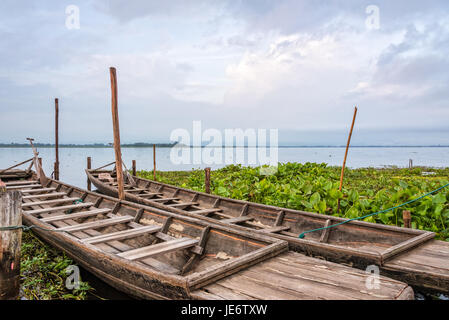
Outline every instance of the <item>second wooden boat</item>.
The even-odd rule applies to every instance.
[[[149,180],[127,175],[127,182],[125,192],[127,200],[191,217],[196,217],[209,222],[232,227],[237,230],[251,231],[255,234],[264,234],[289,242],[289,249],[315,256],[322,257],[333,262],[350,264],[363,270],[369,265],[378,265],[384,274],[406,282],[423,290],[449,293],[449,242],[434,240],[434,233],[421,230],[408,229],[359,221],[354,221],[332,228],[308,234],[304,240],[298,236],[305,231],[335,224],[347,220],[342,218],[231,199],[177,187]],[[89,179],[100,192],[117,197],[117,184],[114,171],[101,169],[86,170]]]

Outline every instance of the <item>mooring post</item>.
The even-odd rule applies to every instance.
[[[55,98],[55,155],[54,174],[54,178],[55,180],[59,180],[59,138],[58,134],[59,120],[59,103],[58,98]]]
[[[205,168],[205,191],[206,193],[210,194],[210,175],[211,169],[212,168],[209,167]]]
[[[20,251],[21,245],[22,229],[17,229],[0,231],[0,300],[14,300],[18,298],[20,286]],[[15,226],[20,226],[22,223],[22,214],[21,210],[22,196],[21,192],[17,191],[7,191],[3,188],[0,187],[0,228]]]
[[[156,146],[157,145],[153,144],[153,167],[154,165],[153,174],[153,180],[156,181]]]
[[[137,175],[136,164],[136,160],[132,160],[132,175],[135,176]]]
[[[403,214],[404,228],[411,228],[411,212],[408,210],[403,210]]]
[[[114,147],[116,162],[116,168],[118,187],[118,195],[120,200],[125,200],[123,170],[121,154],[120,138],[119,125],[119,121],[117,101],[117,81],[116,70],[114,67],[110,67],[111,91],[111,105],[113,125],[114,141]]]
[[[87,169],[90,170],[91,168],[91,157],[87,157]],[[91,182],[89,178],[87,178],[87,188],[90,192],[91,190]]]

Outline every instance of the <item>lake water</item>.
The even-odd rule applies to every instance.
[[[449,167],[449,147],[352,147],[348,153],[347,166],[352,168],[369,167],[381,167],[393,165],[400,167],[408,167],[409,159],[413,159],[413,165],[418,166],[443,167]],[[110,162],[114,161],[114,151],[110,148],[60,148],[60,180],[79,187],[86,188],[86,177],[84,172],[87,156],[92,157],[92,168],[99,167]],[[330,165],[341,165],[344,157],[345,148],[337,147],[297,147],[293,148],[278,148],[278,161],[283,163],[288,162],[324,162]],[[210,164],[202,162],[195,164],[175,164],[170,159],[171,148],[157,148],[156,153],[157,170],[169,171],[174,170],[188,170],[209,167],[213,169],[221,168],[227,164]],[[130,169],[132,160],[136,160],[138,169],[153,170],[153,152],[152,148],[122,148],[123,161]],[[0,168],[4,168],[32,157],[31,148],[0,148]],[[39,148],[39,156],[43,158],[44,170],[48,176],[53,172],[53,165],[55,156],[53,148]],[[223,150],[223,159],[231,163],[236,163],[236,151],[243,151],[248,158],[249,148],[234,149],[234,157],[225,157],[226,150]],[[192,159],[195,148],[186,148]],[[209,152],[208,148],[202,148],[200,152]]]

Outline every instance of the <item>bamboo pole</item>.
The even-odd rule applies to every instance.
[[[91,157],[87,157],[87,169],[90,170],[91,168]],[[91,190],[91,182],[89,178],[87,178],[87,188],[90,192]]]
[[[156,146],[157,145],[153,144],[153,167],[154,165],[153,174],[153,180],[156,181],[157,181],[156,178]]]
[[[137,170],[136,169],[136,160],[132,160],[132,175],[134,176],[138,175],[136,173]]]
[[[55,180],[59,180],[59,131],[58,133],[59,125],[59,102],[58,98],[55,98],[55,155],[54,174],[54,178]]]
[[[341,172],[339,189],[340,191],[342,190],[344,174],[347,157],[350,143],[352,135],[353,129],[355,123],[357,112],[357,107],[354,108],[354,113],[352,122],[348,138],[345,154]],[[341,211],[340,210],[340,199],[338,199],[337,212]]]
[[[111,89],[111,106],[113,125],[114,143],[114,147],[116,162],[116,167],[118,186],[118,195],[120,200],[124,200],[125,198],[124,188],[123,171],[121,155],[120,137],[119,126],[119,122],[117,100],[117,81],[116,70],[114,67],[110,67]]]
[[[17,229],[11,230],[0,231],[0,300],[14,300],[18,298],[20,286],[20,253],[22,233],[22,229]],[[22,223],[22,212],[21,210],[22,196],[21,192],[17,191],[6,191],[0,190],[0,227],[20,226]]]
[[[210,175],[211,169],[212,168],[209,167],[205,168],[205,191],[206,193],[210,194]]]

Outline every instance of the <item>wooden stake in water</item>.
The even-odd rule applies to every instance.
[[[209,167],[205,168],[205,191],[206,193],[210,194],[210,175],[211,169],[212,168]]]
[[[154,167],[153,172],[153,180],[156,181],[156,146],[157,145],[153,144],[153,163]]]
[[[91,157],[87,157],[87,169],[90,170],[91,168]],[[90,192],[91,190],[91,180],[90,182],[89,178],[87,178],[87,188]]]
[[[20,253],[22,233],[22,229],[16,229],[12,230],[8,230],[0,231],[0,300],[13,300],[18,298],[20,286]],[[21,210],[22,196],[21,192],[17,191],[7,191],[3,188],[0,187],[0,227],[20,226],[22,223],[22,212]]]
[[[136,168],[136,160],[132,160],[132,175],[135,176],[136,176],[137,171]]]
[[[55,98],[55,155],[54,174],[54,178],[55,180],[59,180],[59,136],[58,132],[59,122],[59,103],[58,98]]]
[[[124,188],[123,171],[121,153],[120,139],[118,110],[117,101],[117,81],[116,70],[114,67],[110,67],[111,89],[111,106],[113,125],[114,143],[114,147],[116,163],[116,168],[118,187],[118,195],[120,200],[124,200],[125,198]]]
[[[411,212],[407,210],[404,210],[403,213],[404,228],[411,228]]]
[[[355,107],[354,112],[353,118],[349,134],[346,149],[344,159],[341,172],[340,183],[339,188],[340,192],[342,190],[344,173],[349,147],[352,135],[353,129],[355,123],[357,112],[357,107]],[[340,200],[339,198],[337,208],[337,212],[341,211],[340,210]]]

